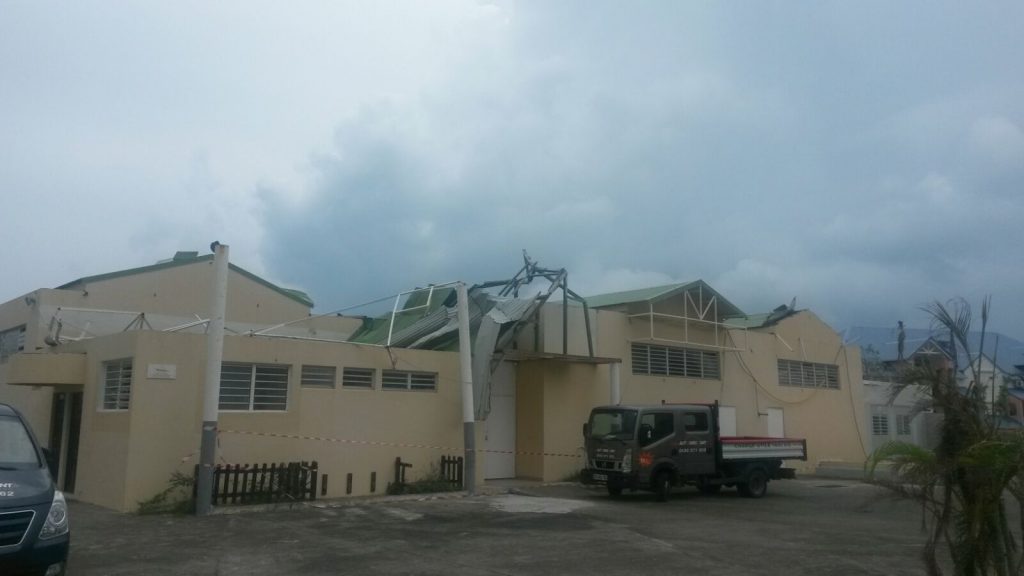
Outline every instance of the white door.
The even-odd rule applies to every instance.
[[[737,436],[736,423],[736,418],[735,407],[729,406],[719,406],[719,432],[720,436]]]
[[[492,377],[490,412],[484,423],[485,436],[484,479],[515,478],[516,401],[515,374],[515,365],[504,361]]]
[[[783,408],[766,408],[768,437],[777,438],[781,438],[785,437]]]

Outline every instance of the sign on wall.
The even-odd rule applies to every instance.
[[[172,380],[176,379],[176,365],[172,364],[149,364],[147,370],[147,378],[152,379],[159,379]]]

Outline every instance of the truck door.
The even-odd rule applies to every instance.
[[[646,412],[641,415],[639,426],[641,433],[641,446],[644,450],[652,453],[655,461],[664,458],[672,458],[676,456],[675,448],[676,443],[674,435],[676,429],[674,414],[668,410],[663,412]]]
[[[677,435],[679,439],[677,447],[679,451],[678,461],[681,472],[685,475],[703,475],[715,473],[715,453],[714,448],[716,440],[711,425],[710,408],[695,408],[680,412],[677,427],[682,433]]]

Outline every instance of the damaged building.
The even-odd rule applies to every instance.
[[[581,426],[592,407],[610,403],[719,402],[723,435],[806,437],[809,461],[792,463],[805,471],[827,462],[862,463],[866,455],[860,354],[811,312],[786,305],[766,314],[747,314],[702,281],[582,298],[570,288],[565,270],[544,268],[525,257],[523,266],[512,278],[478,284],[469,289],[479,480],[512,477],[553,481],[570,477],[583,466]],[[313,302],[302,292],[281,288],[234,265],[230,266],[219,412],[218,461],[232,463],[316,460],[329,479],[322,496],[339,497],[382,493],[397,456],[411,465],[413,477],[431,469],[442,455],[463,452],[456,296],[451,285],[417,288],[394,299],[389,310],[373,314],[313,314]],[[198,457],[213,257],[184,252],[155,265],[79,279],[54,289],[40,289],[0,305],[0,399],[21,409],[54,456],[60,486],[76,499],[126,511],[165,488],[172,473],[190,473]]]

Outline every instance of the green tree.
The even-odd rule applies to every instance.
[[[924,559],[929,575],[942,575],[944,566],[950,566],[957,576],[999,575],[1008,576],[1024,574],[1024,559],[1021,554],[1022,543],[1008,523],[1005,493],[1015,499],[1024,523],[1024,440],[1021,436],[1000,434],[997,428],[997,419],[988,413],[981,385],[980,362],[974,362],[969,339],[972,322],[971,308],[964,300],[958,299],[946,304],[936,302],[924,308],[933,318],[938,329],[948,333],[953,346],[967,359],[973,377],[966,388],[958,388],[955,361],[904,367],[894,394],[909,386],[916,387],[929,398],[933,409],[943,416],[938,443],[933,450],[901,442],[891,442],[878,449],[868,461],[869,475],[877,482],[904,496],[915,499],[921,504],[926,535]],[[985,298],[981,307],[981,336],[979,349],[983,350],[991,299]],[[874,476],[880,463],[891,464],[892,477]]]

